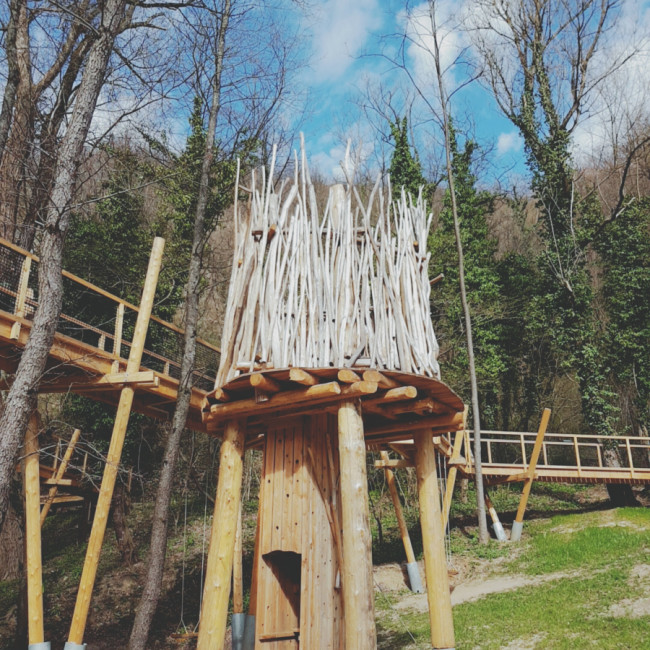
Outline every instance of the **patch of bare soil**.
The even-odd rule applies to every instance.
[[[641,564],[636,566],[631,570],[629,581],[631,587],[640,588],[642,592],[638,598],[634,598],[624,599],[610,606],[606,612],[606,615],[618,618],[622,617],[627,618],[638,618],[650,615],[650,564]]]

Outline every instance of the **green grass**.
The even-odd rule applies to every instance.
[[[530,576],[531,585],[511,591],[491,594],[476,601],[460,604],[454,608],[454,622],[458,649],[516,647],[528,643],[525,647],[562,649],[599,648],[650,648],[650,615],[612,617],[608,608],[621,601],[649,597],[647,580],[631,577],[633,566],[647,564],[650,553],[650,511],[646,509],[621,509],[612,511],[557,516],[527,524],[527,538],[516,557],[499,564],[498,571],[500,575],[516,573]],[[376,599],[379,648],[430,648],[429,614],[394,608],[394,601],[382,594]],[[508,553],[513,547],[493,543],[481,548],[471,539],[452,536],[452,549],[470,559],[497,557]],[[555,572],[566,572],[566,577],[545,582],[539,578]]]

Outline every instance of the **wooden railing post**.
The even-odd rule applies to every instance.
[[[457,464],[459,461],[464,443],[466,439],[467,427],[468,406],[465,406],[463,417],[463,429],[456,432],[452,454],[449,463],[449,468],[443,501],[442,515],[443,519],[443,530],[447,527],[453,495],[458,468]]]
[[[546,408],[543,412],[530,461],[528,468],[528,478],[524,481],[524,485],[519,505],[511,531],[510,541],[519,541],[523,528],[523,519],[527,503],[534,478],[538,460],[551,413],[550,409]]]
[[[14,314],[20,318],[24,318],[26,311],[26,303],[31,265],[32,261],[31,257],[26,256],[22,265],[17,293],[14,310]],[[21,325],[19,322],[14,322],[11,329],[10,339],[15,340],[19,337]]]
[[[94,584],[109,513],[134,395],[133,385],[127,385],[122,389],[101,485],[75,607],[68,640],[64,650],[83,650],[82,643]],[[140,306],[127,366],[127,373],[131,374],[139,371],[159,274],[164,246],[164,238],[155,238],[147,272]]]

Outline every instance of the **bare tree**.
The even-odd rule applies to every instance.
[[[216,222],[207,215],[209,195],[216,190],[210,187],[213,165],[219,153],[215,138],[219,132],[221,148],[229,140],[228,150],[237,151],[243,138],[258,139],[265,130],[270,129],[278,109],[283,106],[288,94],[289,54],[292,50],[276,37],[268,44],[263,66],[255,70],[248,61],[243,66],[240,58],[242,47],[242,29],[250,29],[247,15],[252,9],[251,5],[230,0],[216,0],[197,11],[188,12],[188,18],[195,50],[193,56],[196,67],[197,89],[201,88],[200,80],[207,77],[209,92],[206,103],[210,108],[194,220],[192,248],[185,294],[184,315],[185,334],[178,396],[164,455],[155,504],[146,579],[129,641],[129,650],[138,650],[146,647],[151,625],[160,597],[167,542],[169,509],[181,438],[185,427],[190,401],[195,357],[197,328],[199,321],[199,286],[202,270],[202,260],[207,240]],[[225,113],[224,128],[218,131],[221,112]],[[265,28],[272,32],[273,24],[269,19]],[[241,86],[247,86],[249,94],[241,93]],[[258,35],[254,48],[262,45]],[[258,89],[250,94],[251,87]],[[258,10],[265,5],[260,2]]]
[[[17,453],[24,435],[30,415],[36,407],[38,386],[54,336],[62,301],[62,254],[69,222],[70,208],[78,166],[99,94],[103,84],[116,37],[124,21],[129,19],[130,9],[125,0],[106,0],[98,28],[98,35],[90,49],[69,122],[61,143],[46,216],[39,269],[39,303],[35,313],[30,336],[24,350],[12,385],[6,399],[0,421],[0,528],[7,511],[11,478],[14,472]]]
[[[438,92],[445,145],[445,154],[448,188],[451,204],[458,261],[459,275],[459,287],[465,325],[471,391],[472,415],[474,434],[474,455],[477,502],[477,511],[479,530],[479,542],[486,544],[489,539],[486,517],[485,500],[482,471],[481,446],[481,433],[479,395],[475,364],[471,314],[467,297],[464,266],[464,259],[456,197],[454,176],[452,164],[452,151],[450,127],[450,117],[451,108],[445,85],[440,53],[439,32],[436,14],[436,0],[429,0],[429,14],[433,47],[432,55],[438,87]]]

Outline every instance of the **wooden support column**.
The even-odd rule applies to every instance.
[[[235,542],[241,499],[241,491],[245,437],[245,430],[242,422],[231,420],[226,423],[220,456],[219,474],[208,556],[200,622],[197,650],[221,650],[224,646]]]
[[[523,528],[523,519],[527,503],[534,478],[537,465],[551,413],[550,409],[546,408],[543,412],[541,420],[529,465],[527,469],[528,477],[525,481],[515,519],[512,527],[510,541],[519,541]]]
[[[122,388],[101,485],[80,583],[68,640],[64,650],[76,650],[83,647],[82,643],[94,584],[109,513],[127,427],[134,396],[134,389],[131,384]],[[159,274],[164,246],[164,239],[156,238],[153,245],[126,370],[127,374],[135,373],[139,371]]]
[[[58,468],[55,476],[55,480],[60,480],[63,476],[67,468],[77,442],[80,436],[81,432],[79,429],[75,429],[68,445],[61,463]],[[40,513],[40,525],[42,526],[54,500],[58,491],[58,487],[56,485],[50,488],[47,498]]]
[[[231,620],[232,638],[232,650],[241,650],[243,642],[246,616],[244,612],[243,591],[243,551],[242,528],[242,520],[241,503],[240,505],[235,539],[233,569],[232,574],[233,578],[233,611]]]
[[[442,649],[455,647],[454,629],[444,544],[444,531],[442,524],[440,498],[436,466],[436,454],[431,431],[423,430],[416,433],[414,437],[416,448],[415,459],[424,555],[432,644],[433,648]]]
[[[25,497],[26,549],[26,560],[28,611],[28,632],[29,646],[45,648],[44,635],[42,569],[40,514],[39,444],[38,440],[39,428],[38,417],[35,411],[30,418],[25,438],[24,453],[23,481]]]
[[[340,404],[338,411],[341,504],[343,536],[343,567],[345,638],[345,650],[366,650],[376,648],[376,633],[374,611],[373,582],[368,488],[366,468],[366,450],[361,412],[358,401],[346,400]]]
[[[249,597],[249,610],[245,620],[244,636],[242,644],[242,650],[254,650],[256,629],[256,616],[257,600],[258,580],[260,553],[260,513],[258,510],[254,548],[253,563],[250,592]]]
[[[401,537],[404,546],[407,562],[407,569],[411,590],[417,593],[423,593],[424,591],[406,522],[404,517],[396,483],[394,472],[388,467],[384,467],[386,479],[395,510]],[[383,461],[389,460],[387,451],[380,451],[380,456]]]

